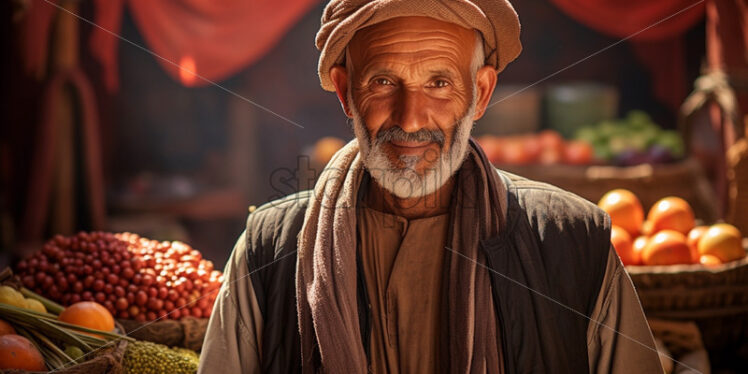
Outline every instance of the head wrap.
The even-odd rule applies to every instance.
[[[493,66],[499,73],[521,53],[520,26],[518,16],[511,4],[505,0],[331,0],[325,8],[321,20],[321,26],[316,36],[316,46],[321,52],[318,69],[321,86],[328,91],[336,91],[328,73],[333,65],[344,64],[345,49],[357,30],[397,17],[412,16],[424,16],[456,24],[466,28],[478,30],[482,35],[484,42],[485,64]]]

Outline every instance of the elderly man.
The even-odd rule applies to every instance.
[[[322,51],[318,68],[323,89],[336,92],[346,114],[352,121],[355,139],[336,154],[320,177],[313,192],[301,192],[253,211],[226,267],[226,279],[215,306],[201,356],[200,373],[440,373],[581,373],[585,372],[662,373],[650,332],[631,283],[610,244],[610,218],[592,204],[560,189],[495,170],[469,135],[474,122],[484,114],[495,87],[498,73],[521,52],[518,15],[506,0],[333,0],[326,6],[316,43]]]

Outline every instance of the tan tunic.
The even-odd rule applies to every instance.
[[[591,319],[588,326],[587,336],[589,368],[591,373],[662,373],[657,355],[653,348],[653,339],[632,284],[613,248],[609,252],[604,278]],[[244,235],[239,238],[225,270],[225,280],[215,304],[201,355],[199,373],[259,373],[263,322],[248,274]],[[407,316],[398,313],[380,314],[379,319],[385,321],[393,336],[380,333],[378,338],[374,337],[380,329],[372,329],[372,352],[375,364],[388,367],[375,371],[382,374],[399,366],[401,372],[430,372],[426,365],[433,361],[424,358],[433,355],[436,329],[427,327],[422,331],[423,337],[401,326],[423,324],[429,326],[433,324],[434,315],[431,322],[414,321]],[[413,224],[413,220],[407,227],[402,225],[405,236],[400,245],[390,244],[386,252],[404,248],[407,254],[404,258],[412,259],[412,247],[403,248],[424,230],[443,225],[441,216]],[[397,258],[395,277],[399,287],[394,287],[402,292],[403,277],[413,277],[414,281],[423,276],[424,271],[411,271],[407,261],[402,266]],[[402,311],[420,307],[426,312],[430,308],[414,301],[404,307],[401,292],[396,310]],[[361,232],[368,232],[366,240],[373,243],[377,234],[368,227],[363,227]],[[424,351],[418,351],[414,360],[411,356],[413,344],[423,344]],[[439,255],[428,259],[427,268],[436,267]],[[444,243],[444,234],[430,237],[429,241]],[[391,343],[398,344],[398,350],[390,347]],[[378,283],[367,280],[367,286]],[[368,219],[359,225],[369,225]],[[365,264],[368,269],[373,264]],[[404,356],[405,349],[409,354]]]
[[[372,310],[371,351],[372,370],[376,373],[437,373],[442,267],[444,260],[449,214],[444,214],[426,218],[408,220],[402,217],[380,212],[370,208],[363,208],[358,211],[359,228],[359,241],[369,301]]]

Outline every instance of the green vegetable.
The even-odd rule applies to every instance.
[[[170,348],[164,345],[143,341],[138,341],[128,344],[125,354],[123,365],[127,374],[173,374],[196,373],[198,367],[199,359],[198,354],[193,351],[183,348]]]
[[[70,345],[67,345],[65,348],[64,353],[74,360],[77,360],[84,355],[84,352],[79,347]]]

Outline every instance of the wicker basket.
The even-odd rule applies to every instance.
[[[707,268],[701,265],[643,266],[630,266],[626,268],[635,286],[647,317],[675,321],[694,321],[700,329],[705,347],[711,353],[716,352],[732,359],[738,357],[748,361],[748,257],[715,267]]]
[[[698,326],[692,322],[681,322],[648,318],[648,323],[656,340],[664,346],[664,352],[658,345],[658,350],[661,356],[661,360],[670,361],[670,365],[662,365],[666,368],[666,373],[695,373],[710,374],[711,368],[709,357],[704,345]],[[671,370],[667,370],[668,366]]]
[[[132,320],[126,320],[120,319],[118,321],[124,328],[128,336],[140,340],[149,341],[170,346],[177,346],[186,348],[200,352],[208,324],[208,318],[202,318],[186,317],[177,321],[167,319],[155,322],[139,322]]]
[[[125,374],[122,364],[128,342],[125,340],[120,340],[115,343],[97,352],[93,358],[79,364],[67,367],[63,369],[55,370],[50,372],[61,374]],[[21,370],[9,369],[11,370],[0,370],[1,374],[23,374],[42,373],[40,372],[32,372]]]

